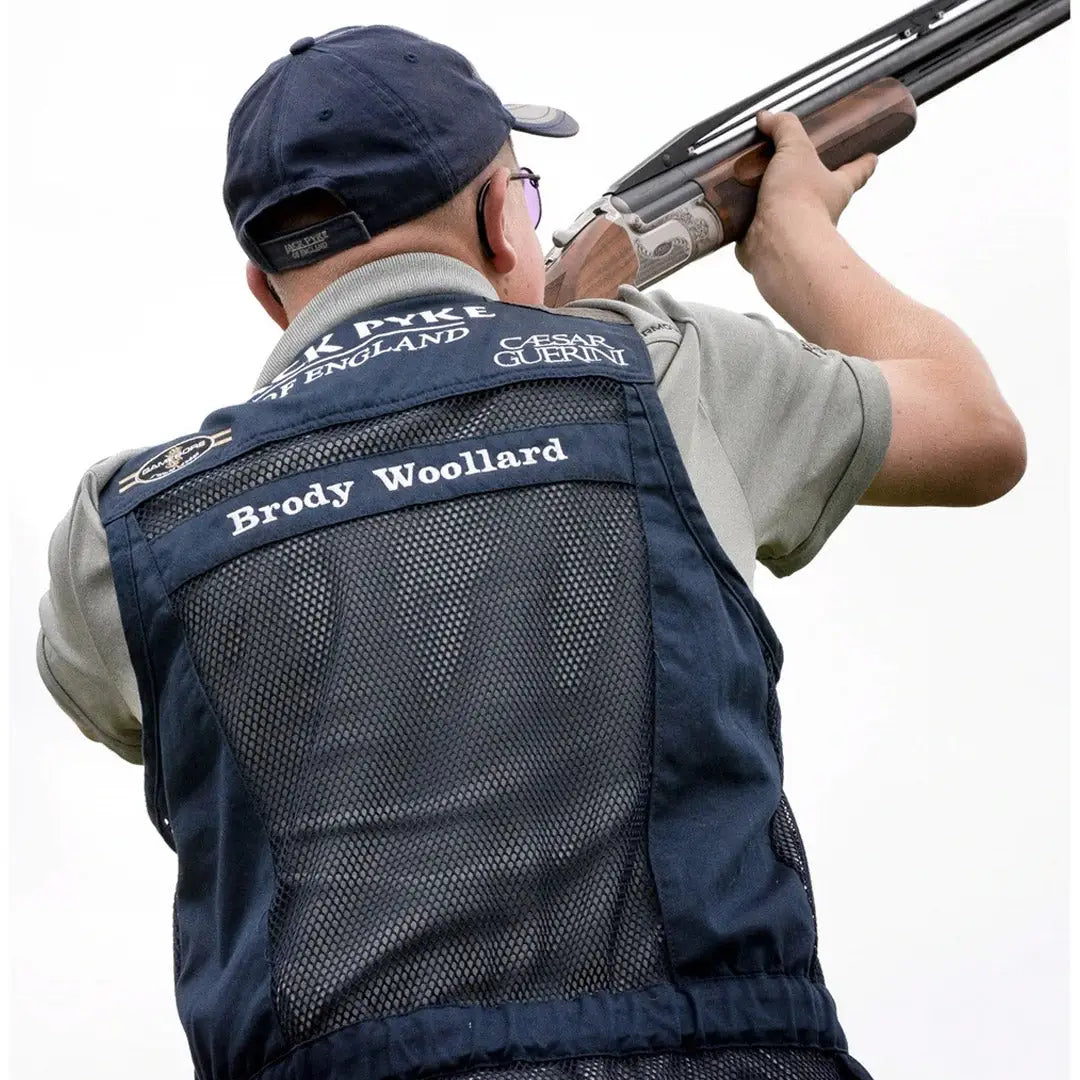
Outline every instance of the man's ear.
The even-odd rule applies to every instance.
[[[511,241],[507,210],[509,169],[500,166],[490,178],[482,212],[488,243],[492,253],[488,258],[496,272],[500,274],[508,274],[515,268],[518,258]]]
[[[289,319],[280,300],[272,288],[264,271],[249,260],[246,270],[247,282],[249,289],[264,309],[283,331],[289,326]]]

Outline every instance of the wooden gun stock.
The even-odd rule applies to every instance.
[[[625,227],[607,217],[598,216],[589,223],[546,271],[545,284],[545,304],[550,307],[557,307],[585,297],[615,297],[619,285],[634,282],[637,276],[639,263],[630,235]]]
[[[894,78],[882,78],[803,118],[803,124],[823,163],[832,170],[868,152],[880,154],[905,138],[915,128],[916,104],[908,89]],[[590,222],[546,269],[545,304],[558,307],[578,298],[613,298],[621,284],[639,284],[639,260],[630,224],[600,215]],[[741,240],[753,219],[760,182],[773,152],[771,140],[760,140],[694,177],[723,229],[718,247]]]
[[[832,170],[869,152],[881,153],[898,143],[913,130],[916,120],[916,105],[907,88],[895,79],[885,78],[870,84],[803,119],[803,124],[822,162]],[[743,239],[756,209],[757,191],[773,151],[772,141],[761,140],[695,179],[705,193],[706,200],[718,215],[722,224],[725,244]]]

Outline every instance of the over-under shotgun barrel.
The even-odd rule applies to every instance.
[[[749,120],[740,114],[769,103],[769,96],[801,82],[810,87],[825,80],[829,66],[842,73],[846,56],[868,60],[861,69],[844,75],[789,108],[801,117],[822,160],[832,169],[867,152],[881,153],[904,138],[914,127],[916,106],[1069,19],[1070,0],[988,0],[954,17],[938,18],[959,6],[956,0],[945,0],[939,5],[925,5],[682,134],[620,180],[563,249],[549,254],[545,302],[553,307],[582,297],[613,297],[621,283],[645,287],[720,246],[741,239],[753,218],[758,187],[773,148],[753,130],[729,133]],[[804,79],[823,68],[823,78]],[[891,50],[874,59],[875,51]]]

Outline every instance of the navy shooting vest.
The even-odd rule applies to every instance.
[[[137,456],[111,480],[100,501],[123,621],[140,688],[148,812],[179,860],[174,925],[176,999],[200,1080],[411,1080],[438,1075],[497,1080],[846,1080],[867,1075],[850,1057],[817,961],[813,905],[801,841],[783,791],[776,683],[782,650],[754,597],[718,545],[696,500],[658,398],[646,346],[631,326],[457,295],[437,295],[364,311],[309,344],[283,373],[246,403],[212,413],[199,433]]]

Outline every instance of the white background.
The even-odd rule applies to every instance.
[[[360,21],[398,23],[461,49],[506,100],[559,104],[581,121],[581,136],[566,142],[517,137],[519,158],[544,176],[544,241],[624,170],[677,130],[895,16],[906,6],[893,0],[655,6],[645,12],[589,0],[567,3],[319,3],[316,14],[276,0],[255,4],[103,5],[56,0],[12,13],[12,207],[5,257],[12,272],[6,423],[12,438],[12,1071],[17,1080],[191,1077],[191,1068],[172,998],[170,909],[175,861],[143,812],[142,772],[82,737],[39,685],[33,663],[37,597],[46,589],[46,543],[86,466],[116,449],[146,445],[194,430],[213,407],[245,398],[278,332],[244,290],[243,265],[220,201],[227,117],[244,90],[294,39]],[[1027,432],[1030,464],[1022,484],[1001,502],[970,510],[857,508],[807,569],[781,582],[760,569],[756,589],[788,650],[783,690],[788,791],[804,832],[818,900],[822,963],[854,1053],[879,1080],[1056,1080],[1066,1072],[1068,385],[1066,206],[1068,140],[1063,118],[1070,31],[1063,27],[926,105],[913,136],[889,153],[842,220],[842,231],[871,264],[908,293],[949,315],[979,343]],[[728,251],[665,282],[677,296],[746,311],[767,309]]]

